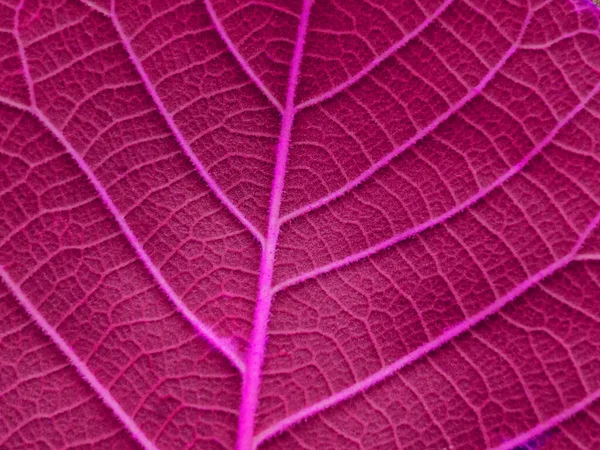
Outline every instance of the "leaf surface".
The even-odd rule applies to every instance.
[[[0,346],[0,448],[12,449],[428,449],[595,448],[600,445],[600,85],[600,13],[586,0],[473,1],[201,0],[174,1],[8,0],[0,4]]]

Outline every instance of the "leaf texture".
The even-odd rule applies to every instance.
[[[4,0],[0,5],[0,307],[0,449],[238,449],[596,449],[600,443],[600,12],[588,0],[439,0],[424,2],[409,0]]]

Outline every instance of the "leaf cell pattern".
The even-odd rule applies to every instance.
[[[0,5],[0,305],[0,449],[38,449],[238,449],[600,449],[600,113],[600,12],[588,0],[289,0],[1,0]]]

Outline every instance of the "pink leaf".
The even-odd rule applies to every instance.
[[[439,1],[235,0],[9,0],[0,5],[0,351],[0,449],[6,449],[418,449],[592,449],[600,443],[600,12],[588,0]]]

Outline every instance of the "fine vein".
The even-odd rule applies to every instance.
[[[349,79],[322,94],[301,103],[297,106],[297,111],[320,103],[329,99],[353,85],[363,78],[380,64],[401,48],[405,46],[408,42],[417,37],[421,33],[432,23],[452,4],[454,0],[445,0],[438,8],[419,25],[401,39],[375,58],[361,70]]]
[[[290,68],[285,107],[283,113],[279,140],[276,152],[276,162],[272,184],[266,243],[262,251],[258,284],[258,293],[254,316],[253,327],[247,359],[247,369],[243,378],[237,445],[237,450],[250,450],[253,446],[254,431],[264,356],[267,338],[267,329],[272,297],[271,287],[274,268],[275,255],[280,226],[279,217],[292,127],[296,110],[294,104],[295,93],[298,82],[310,11],[312,0],[303,0],[303,4],[298,29],[296,42]]]
[[[223,339],[218,336],[189,309],[173,289],[144,249],[142,244],[137,238],[124,217],[110,197],[107,191],[102,185],[89,166],[65,137],[50,121],[42,112],[36,109],[31,111],[65,148],[88,178],[98,193],[102,201],[114,217],[123,233],[139,258],[154,278],[161,289],[175,307],[202,337],[225,356],[242,374],[245,369],[245,365],[234,349]]]
[[[223,25],[219,19],[210,0],[203,0],[208,13],[215,28],[221,38],[226,45],[228,49],[244,71],[259,89],[276,108],[283,114],[283,109],[280,103],[256,74],[250,65],[240,53],[226,31]]]
[[[447,220],[479,201],[492,191],[499,187],[515,175],[521,172],[525,166],[549,144],[563,127],[569,123],[587,104],[600,90],[600,82],[592,90],[585,99],[560,120],[545,138],[538,143],[525,157],[516,164],[512,166],[492,183],[480,190],[474,195],[445,213],[395,235],[390,238],[361,251],[282,282],[273,288],[274,293],[350,264],[366,258],[384,250],[399,242],[403,241],[414,236]]]
[[[498,446],[493,450],[511,450],[524,444],[532,440],[569,419],[589,406],[595,401],[600,399],[600,388],[570,407],[565,409],[558,414],[552,417],[546,421],[525,432],[520,434]]]
[[[105,16],[106,17],[110,17],[110,13],[98,5],[95,4],[89,0],[80,0],[81,2],[91,9]]]
[[[294,425],[331,407],[341,403],[365,391],[393,375],[399,370],[416,361],[472,328],[488,317],[494,314],[528,290],[564,267],[576,258],[577,254],[584,244],[586,240],[600,222],[600,211],[592,220],[579,237],[572,249],[564,256],[533,275],[522,282],[502,297],[498,299],[479,312],[465,319],[461,322],[447,330],[442,334],[361,381],[291,415],[261,432],[255,439],[255,446],[268,439],[280,433]]]
[[[522,25],[519,36],[503,56],[497,63],[481,80],[478,84],[474,87],[463,97],[429,124],[421,129],[408,140],[393,150],[355,178],[336,190],[325,196],[309,204],[303,206],[289,213],[281,218],[282,223],[288,222],[311,211],[319,208],[342,196],[361,184],[382,168],[386,166],[396,157],[429,135],[439,126],[452,116],[473,99],[478,96],[519,48],[521,42],[531,18],[531,12],[526,17]]]
[[[112,395],[95,376],[88,367],[78,356],[52,325],[47,322],[21,289],[20,286],[15,283],[1,265],[0,268],[0,277],[12,292],[20,304],[39,327],[53,342],[68,359],[82,377],[96,393],[104,404],[113,411],[116,416],[130,433],[136,441],[140,443],[145,450],[159,450],[154,444],[120,405]]]
[[[32,114],[47,128],[66,150],[89,180],[97,192],[102,201],[113,216],[121,230],[139,258],[154,278],[158,285],[175,307],[201,336],[212,346],[226,357],[242,374],[245,370],[245,365],[234,349],[224,340],[216,335],[208,326],[198,319],[195,315],[185,304],[162,275],[159,269],[153,262],[108,193],[85,160],[73,147],[64,135],[45,115],[36,105],[33,80],[29,70],[25,53],[18,31],[18,27],[15,24],[15,34],[20,50],[20,54],[24,77],[28,86],[30,97],[31,107],[26,110]],[[18,18],[18,9],[16,17]]]
[[[114,26],[130,59],[143,82],[146,89],[160,112],[184,153],[190,160],[197,171],[215,195],[230,212],[231,214],[235,216],[262,245],[264,241],[262,234],[244,215],[229,198],[203,165],[194,152],[176,123],[172,115],[165,106],[153,85],[140,60],[134,50],[117,17],[115,9],[115,1],[113,0],[111,6],[111,19]]]

